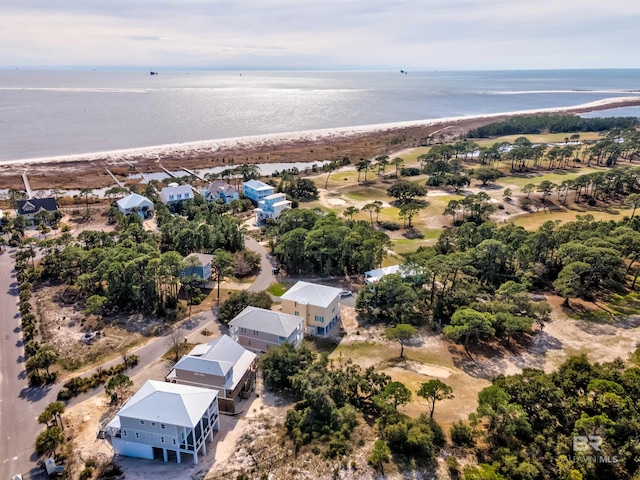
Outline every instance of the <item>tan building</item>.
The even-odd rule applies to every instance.
[[[341,289],[299,281],[284,294],[281,298],[282,311],[285,313],[300,316],[304,319],[305,333],[323,337],[327,336],[338,324],[340,320],[340,297]]]
[[[248,306],[229,323],[231,337],[242,346],[258,354],[263,353],[286,342],[290,343],[297,347],[301,344],[303,338],[304,322],[302,317],[264,309]]]
[[[198,345],[191,350],[189,354],[182,357],[167,376],[165,381],[174,383],[218,390],[219,410],[234,413],[236,405],[242,398],[247,398],[254,387],[256,372],[256,354],[249,351],[237,343],[226,334],[206,344]]]

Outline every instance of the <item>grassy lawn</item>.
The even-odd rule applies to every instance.
[[[562,222],[570,222],[576,220],[576,215],[583,215],[590,214],[597,220],[604,220],[602,221],[612,220],[619,221],[626,215],[631,216],[632,209],[623,209],[619,210],[611,209],[610,211],[592,210],[584,210],[572,209],[570,210],[562,210],[547,212],[538,212],[514,216],[510,221],[517,225],[521,226],[528,230],[534,230],[547,221],[554,221],[558,220]]]
[[[565,138],[570,137],[572,133],[556,133],[554,134],[535,134],[511,135],[488,139],[470,139],[481,146],[489,146],[499,142],[506,142],[513,143],[518,138],[524,136],[534,143],[563,143]],[[580,141],[587,140],[593,140],[602,138],[599,133],[593,132],[580,132]]]
[[[441,230],[433,229],[422,231],[425,236],[423,239],[398,239],[393,241],[392,251],[400,255],[408,254],[415,252],[421,246],[430,246],[435,243],[441,232]]]
[[[286,289],[285,285],[279,282],[274,282],[269,286],[267,290],[270,294],[275,296],[279,296],[283,295],[286,291]]]
[[[551,173],[534,173],[524,176],[509,176],[501,178],[497,183],[501,185],[504,184],[512,186],[522,187],[527,184],[538,184],[546,180],[559,184],[563,181],[568,180],[572,180],[580,176],[595,172],[602,171],[601,169],[593,168],[581,168],[577,169],[571,169],[564,171],[558,171]]]

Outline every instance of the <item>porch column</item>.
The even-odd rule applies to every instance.
[[[167,463],[168,461],[168,456],[167,449],[165,448],[163,448],[163,455],[164,463]]]
[[[176,450],[177,459],[177,463],[180,464],[181,464],[181,453],[179,449]]]
[[[198,451],[196,447],[193,452],[193,461],[194,465],[197,465],[198,463]]]
[[[203,456],[206,456],[207,453],[206,448],[206,443],[203,438],[202,447],[202,452]]]

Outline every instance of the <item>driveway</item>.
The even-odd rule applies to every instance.
[[[43,428],[36,420],[49,403],[55,401],[58,393],[62,387],[62,382],[51,386],[40,388],[29,387],[26,377],[23,358],[24,354],[20,326],[20,316],[18,310],[18,287],[15,277],[14,262],[10,255],[15,254],[15,248],[0,254],[0,338],[2,342],[0,350],[0,479],[9,478],[16,473],[39,472],[36,463],[39,459],[33,451],[36,437]],[[219,325],[214,311],[207,311],[182,322],[180,327],[189,341],[200,343],[208,339],[199,333],[205,328],[214,333],[210,338],[216,338],[227,331],[226,327]],[[261,254],[261,272],[248,290],[255,292],[266,290],[276,279],[272,272],[276,265],[275,261],[264,247],[248,235],[244,240],[247,248]],[[130,352],[139,356],[139,365],[125,373],[130,377],[140,373],[148,366],[157,361],[169,348],[167,336],[162,336],[134,349]],[[71,400],[68,405],[74,405],[93,396],[105,393],[103,387],[99,387]],[[76,376],[87,377],[94,373],[98,366],[93,366]],[[121,362],[120,357],[99,366],[106,368]]]

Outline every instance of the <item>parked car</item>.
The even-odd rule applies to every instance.
[[[350,291],[346,290],[342,290],[340,293],[340,297],[345,298],[343,297],[347,297],[352,295],[354,294]]]

